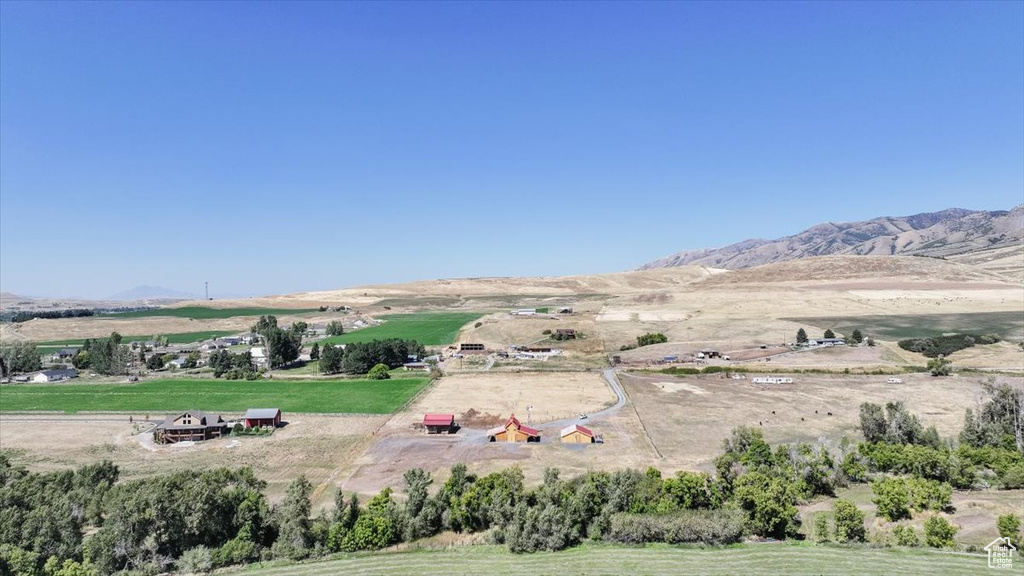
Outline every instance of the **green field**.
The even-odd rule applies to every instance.
[[[160,308],[119,313],[111,313],[98,315],[102,317],[123,318],[173,317],[196,319],[222,319],[243,316],[250,316],[273,315],[279,316],[300,314],[320,311],[316,308],[299,309],[287,308],[259,308],[255,307],[235,308],[215,308],[195,306],[191,307],[169,308]]]
[[[165,334],[170,344],[187,344],[229,335],[236,334],[241,331],[211,331]],[[37,348],[45,352],[64,347],[73,346],[80,346],[84,344],[84,339],[68,339],[66,340],[61,340],[41,342],[35,343]],[[146,335],[142,336],[122,336],[122,343],[129,343],[133,341],[148,341],[152,339],[154,335]]]
[[[460,329],[466,324],[474,321],[483,316],[482,312],[431,312],[411,314],[397,314],[381,316],[383,324],[324,339],[321,343],[338,343],[365,342],[377,339],[395,338],[412,339],[424,345],[443,345],[452,343]]]
[[[816,317],[780,318],[784,320],[824,329],[829,328],[840,334],[847,336],[855,329],[860,329],[864,335],[887,340],[897,340],[909,338],[939,336],[946,333],[996,334],[1005,339],[1015,341],[1024,340],[1024,315],[1019,311],[945,314],[889,315],[870,315],[854,317]],[[813,338],[819,335],[808,328],[808,335]]]
[[[0,411],[62,411],[68,413],[83,411],[129,411],[172,412],[196,409],[207,411],[242,412],[251,407],[277,407],[286,412],[327,413],[357,413],[388,414],[399,409],[430,382],[428,378],[405,378],[386,380],[346,380],[340,381],[306,380],[277,381],[273,380],[247,381],[168,379],[129,384],[16,385],[0,387]]]
[[[988,572],[985,554],[961,554],[922,549],[885,549],[861,547],[828,547],[797,543],[736,544],[725,548],[676,547],[665,545],[634,547],[606,545],[586,545],[564,551],[514,555],[502,547],[490,545],[454,547],[448,549],[350,555],[341,559],[273,567],[249,567],[243,572],[271,576],[326,576],[336,574],[422,575],[443,572],[447,574],[626,574],[649,575],[708,574],[776,575],[783,574],[857,574],[868,575],[917,574],[941,575],[980,574]]]

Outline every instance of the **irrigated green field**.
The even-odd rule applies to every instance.
[[[215,338],[239,333],[239,331],[204,331],[198,332],[163,334],[171,344],[187,344]],[[84,339],[69,339],[67,340],[48,341],[36,343],[36,347],[45,353],[59,348],[71,346],[80,346],[84,343]],[[142,336],[122,336],[122,343],[129,343],[135,341],[147,341],[152,339],[154,335],[146,335]]]
[[[870,315],[854,317],[819,317],[781,318],[785,320],[825,329],[830,328],[840,334],[849,336],[854,329],[860,329],[864,335],[887,340],[898,340],[907,338],[939,336],[946,333],[995,334],[1005,339],[1016,341],[1024,340],[1024,318],[1019,311],[1014,312],[993,312],[938,314],[892,315]],[[813,337],[817,334],[808,329],[808,334]]]
[[[416,575],[442,573],[456,575],[481,574],[627,574],[660,575],[697,574],[791,575],[796,574],[855,574],[868,575],[917,574],[941,575],[980,574],[988,572],[986,555],[980,554],[962,554],[920,549],[894,549],[827,547],[805,544],[768,543],[739,545],[723,548],[676,547],[663,545],[636,547],[604,545],[587,545],[564,551],[515,555],[498,546],[467,546],[436,550],[351,555],[337,560],[265,568],[249,567],[244,572],[269,576],[324,576],[338,574]]]
[[[136,411],[173,412],[196,408],[211,411],[240,412],[252,407],[277,407],[287,412],[312,413],[354,413],[387,414],[399,409],[430,381],[426,378],[405,378],[385,380],[287,380],[232,381],[208,379],[173,379],[148,381],[135,384],[77,384],[17,385],[0,387],[0,411],[62,411],[68,413],[83,411]]]
[[[339,343],[364,342],[379,339],[393,338],[412,339],[424,345],[442,345],[452,343],[460,329],[466,324],[483,316],[483,312],[448,312],[440,313],[428,313],[383,315],[384,324],[358,330],[338,336],[328,338],[320,343]]]
[[[125,318],[168,317],[177,317],[195,319],[222,319],[243,316],[250,316],[273,315],[279,316],[300,314],[319,311],[317,308],[307,309],[277,308],[214,308],[195,306],[193,307],[167,308],[161,308],[128,312],[103,314],[102,317]]]

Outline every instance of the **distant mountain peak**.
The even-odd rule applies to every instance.
[[[718,268],[739,269],[815,256],[838,255],[913,255],[945,257],[1018,244],[1024,241],[1024,204],[1009,211],[974,211],[958,208],[901,217],[881,217],[859,222],[821,223],[794,235],[773,240],[751,239],[719,248],[687,250],[645,264],[639,269],[647,269],[693,265],[700,265]]]
[[[180,299],[189,300],[202,298],[200,296],[193,293],[166,288],[157,286],[143,285],[128,290],[117,293],[108,297],[111,300],[144,300],[167,299]]]

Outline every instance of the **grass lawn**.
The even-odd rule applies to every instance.
[[[260,568],[253,565],[242,571],[269,576],[314,576],[340,574],[420,575],[443,572],[450,574],[640,574],[648,575],[711,574],[777,575],[782,574],[861,574],[865,575],[918,574],[940,575],[981,574],[988,571],[986,555],[949,553],[924,549],[884,549],[860,547],[831,547],[785,543],[741,544],[723,548],[676,547],[665,545],[634,547],[607,545],[586,545],[564,551],[514,555],[503,547],[488,545],[456,547],[445,549],[348,555],[336,560]]]
[[[443,345],[452,343],[460,329],[465,325],[476,320],[485,314],[481,312],[428,312],[411,314],[397,314],[380,316],[385,321],[383,324],[358,330],[338,336],[333,336],[321,341],[321,346],[325,343],[336,343],[364,342],[380,339],[392,338],[413,339],[424,345]]]
[[[79,411],[131,411],[176,412],[194,408],[211,411],[242,412],[251,407],[277,407],[286,412],[327,413],[360,413],[385,414],[395,412],[430,381],[426,378],[405,378],[386,380],[353,380],[335,381],[313,380],[272,380],[246,381],[170,379],[148,381],[135,384],[86,384],[16,385],[0,387],[0,411],[63,411],[70,414]]]
[[[299,309],[285,308],[258,308],[254,307],[240,308],[215,308],[194,306],[192,307],[168,308],[160,308],[119,313],[117,312],[98,315],[103,317],[122,318],[169,317],[176,317],[196,319],[222,319],[243,316],[250,316],[273,315],[279,316],[300,314],[319,311],[318,308]]]
[[[785,320],[817,327],[822,329],[829,328],[848,337],[854,329],[860,329],[866,338],[870,336],[887,340],[898,340],[907,338],[940,336],[944,333],[996,334],[1005,339],[1017,341],[1024,340],[1024,322],[1019,311],[1015,312],[1002,312],[904,315],[870,315],[855,317],[817,317],[781,318]],[[819,335],[808,327],[808,335],[813,338]]]
[[[165,334],[170,344],[187,344],[229,335],[236,334],[241,331],[211,331]],[[65,340],[48,341],[36,343],[36,347],[42,351],[47,352],[64,347],[73,346],[80,346],[84,344],[84,339],[69,339]],[[154,334],[141,336],[122,336],[122,343],[126,344],[135,341],[148,341],[152,339]]]

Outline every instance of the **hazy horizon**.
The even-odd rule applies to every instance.
[[[0,4],[0,290],[23,296],[100,298],[144,284],[201,294],[206,280],[213,295],[262,295],[449,277],[570,275],[619,272],[678,251],[791,235],[825,221],[846,222],[959,208],[1006,211],[1024,201],[1024,3],[852,3],[832,4],[706,3],[404,3],[5,3]]]

